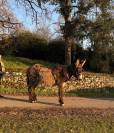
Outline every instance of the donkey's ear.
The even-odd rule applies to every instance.
[[[82,61],[81,66],[83,67],[86,61],[86,59]]]
[[[0,57],[0,61],[2,57],[2,56],[1,54]]]
[[[78,67],[80,63],[80,60],[78,58],[75,63],[75,66]]]

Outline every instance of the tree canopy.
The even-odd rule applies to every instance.
[[[51,13],[56,12],[61,15],[64,21],[59,25],[65,42],[65,63],[67,64],[71,64],[71,55],[74,54],[71,49],[73,45],[83,45],[85,40],[89,40],[91,45],[91,51],[93,51],[93,55],[96,59],[104,58],[104,61],[109,60],[109,53],[110,53],[114,43],[114,39],[113,35],[114,35],[113,29],[114,25],[114,18],[113,14],[114,10],[114,1],[112,0],[14,0],[17,2],[18,6],[22,6],[25,8],[26,12],[32,16],[33,21],[35,21],[37,25],[38,23],[38,15],[45,14],[43,15],[48,16],[48,13]],[[96,58],[94,55],[97,55]],[[100,64],[99,67],[101,66]]]

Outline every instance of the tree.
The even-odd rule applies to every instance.
[[[42,38],[47,40],[49,42],[52,38],[53,35],[52,34],[50,30],[50,26],[44,18],[45,17],[39,17],[40,21],[39,24],[35,27],[34,32],[36,35]]]
[[[50,5],[50,4],[54,6],[56,11],[57,11],[61,14],[64,19],[64,26],[63,24],[61,31],[62,29],[63,36],[65,40],[66,44],[65,49],[65,63],[67,64],[71,64],[71,49],[72,45],[76,39],[78,43],[78,39],[75,31],[80,29],[79,23],[80,23],[79,20],[81,16],[81,15],[78,14],[84,13],[83,12],[87,14],[87,13],[93,5],[92,4],[93,1],[87,1],[87,2],[84,0],[16,0],[19,5],[19,2],[22,6],[22,3],[28,12],[32,11],[33,18],[37,19],[38,12],[47,14],[49,7],[48,8],[47,4]],[[78,8],[80,4],[80,7],[81,7],[81,3],[84,3],[82,8]],[[37,9],[41,9],[40,11]],[[79,28],[77,28],[78,26]]]
[[[113,34],[114,20],[112,12],[113,11],[112,7],[114,6],[112,2],[109,0],[105,0],[103,1],[97,2],[96,4],[98,11],[96,17],[97,18],[93,21],[92,26],[90,33],[90,38],[92,46],[91,47],[93,51],[93,54],[91,62],[91,67],[96,70],[98,71],[105,72],[109,72],[110,68],[110,58],[111,50],[113,45],[114,39]]]
[[[64,22],[61,27],[61,31],[62,31],[65,42],[66,43],[65,48],[65,63],[67,64],[71,64],[71,48],[75,41],[75,44],[82,43],[84,39],[90,38],[89,39],[91,40],[91,44],[95,44],[95,37],[96,39],[96,41],[100,41],[96,36],[99,32],[97,28],[98,27],[100,26],[101,31],[103,26],[104,25],[104,28],[107,26],[102,23],[101,22],[99,26],[100,18],[99,20],[100,16],[99,14],[103,14],[101,16],[107,12],[110,9],[106,7],[109,7],[112,3],[113,5],[113,1],[111,0],[16,0],[18,4],[23,4],[23,5],[26,9],[26,11],[31,12],[33,20],[37,20],[36,21],[37,24],[38,14],[39,13],[43,13],[47,15],[49,11],[48,9],[51,9],[46,5],[51,5],[56,8],[53,9],[53,10],[58,12],[63,17],[64,21]],[[91,18],[93,17],[94,19],[92,20]],[[104,35],[108,34],[106,32],[106,34],[102,34]],[[104,29],[104,32],[103,33],[106,31]],[[101,34],[97,35],[99,36]]]
[[[18,29],[22,26],[14,15],[9,8],[7,2],[4,0],[0,0],[0,37],[2,38],[8,35],[10,34],[8,33],[12,33]]]

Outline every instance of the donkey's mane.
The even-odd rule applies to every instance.
[[[75,73],[76,69],[76,67],[74,63],[72,64],[67,66],[67,70],[69,75],[69,78]]]

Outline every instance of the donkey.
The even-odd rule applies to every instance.
[[[59,102],[62,107],[64,104],[63,97],[63,93],[64,83],[70,79],[72,75],[73,76],[78,80],[81,80],[82,78],[82,70],[84,65],[86,61],[86,60],[79,61],[81,60],[77,59],[78,60],[74,63],[68,66],[58,66],[51,68],[47,68],[38,64],[35,64],[27,69],[27,82],[29,97],[29,102],[34,102],[38,99],[36,97],[35,90],[36,86],[40,84],[44,84],[51,87],[55,85],[59,86],[58,87]]]

